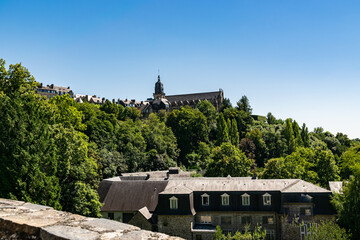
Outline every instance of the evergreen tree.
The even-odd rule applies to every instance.
[[[307,128],[305,123],[304,122],[301,129],[301,133],[300,133],[302,141],[304,145],[304,147],[310,147],[310,139],[309,135],[308,128]]]
[[[234,146],[238,147],[239,145],[239,132],[237,127],[237,123],[235,119],[232,119],[230,123],[228,123],[230,128],[229,130],[229,134],[231,142]],[[227,120],[230,121],[230,119]]]
[[[296,142],[293,130],[292,124],[292,120],[290,119],[286,119],[285,122],[285,127],[283,131],[284,138],[286,139],[288,148],[288,154],[290,154],[296,150]]]
[[[216,142],[219,147],[223,142],[228,142],[230,141],[228,132],[229,133],[227,124],[222,113],[220,113],[217,119],[217,140]]]

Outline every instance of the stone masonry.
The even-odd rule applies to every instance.
[[[182,238],[167,236],[169,235],[144,230],[131,225],[105,219],[91,218],[65,212],[57,211],[50,207],[23,202],[5,199],[0,199],[0,240],[7,239],[17,240],[18,239],[26,239],[63,240],[67,239],[72,240],[78,240],[82,239],[91,240],[114,240],[118,239],[125,240],[140,240],[144,239],[155,240],[179,240]]]

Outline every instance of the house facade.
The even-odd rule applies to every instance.
[[[257,179],[237,177],[217,178],[192,178],[179,170],[172,169],[173,173],[168,172],[163,175],[151,176],[152,173],[139,173],[135,176],[130,174],[111,179],[104,180],[98,190],[104,205],[101,210],[104,217],[118,220],[157,231],[182,237],[186,239],[193,239],[200,240],[213,239],[217,224],[221,227],[224,232],[233,234],[237,231],[244,231],[247,226],[252,230],[257,226],[262,226],[267,231],[267,239],[304,239],[307,234],[306,224],[332,218],[335,212],[330,203],[331,191],[298,179]],[[293,223],[300,222],[306,223],[297,225]]]

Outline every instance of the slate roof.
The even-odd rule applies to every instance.
[[[191,191],[220,191],[224,192],[229,191],[280,191],[284,193],[299,193],[330,192],[329,190],[325,189],[299,179],[258,179],[252,180],[251,178],[231,177],[232,178],[191,178],[173,179],[169,180],[169,183],[165,189],[161,194],[187,194]]]
[[[212,92],[194,93],[190,94],[172,95],[166,95],[165,97],[168,101],[173,102],[177,101],[178,102],[183,101],[202,100],[220,98],[220,97],[222,93],[221,91],[214,91],[216,92]]]
[[[158,200],[158,194],[163,191],[168,183],[167,181],[152,181],[148,180],[142,181],[132,180],[134,181],[113,181],[111,185],[103,202],[104,204],[100,211],[137,211],[145,206],[151,212],[155,210]]]

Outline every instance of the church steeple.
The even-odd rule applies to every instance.
[[[160,79],[160,75],[158,75],[158,80],[155,84],[155,91],[153,95],[154,97],[154,99],[160,98],[164,98],[165,96],[163,84]]]

